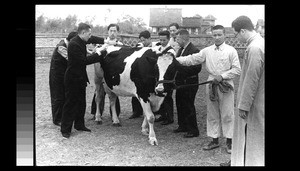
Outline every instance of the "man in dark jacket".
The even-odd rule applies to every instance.
[[[196,113],[194,102],[195,98],[198,88],[198,86],[193,86],[189,87],[183,88],[176,90],[176,103],[178,118],[178,123],[179,127],[173,131],[174,133],[183,132],[188,132],[183,136],[186,138],[197,137],[199,136],[199,132],[197,124]],[[201,70],[202,66],[200,63],[199,65],[191,66],[187,67],[183,66],[183,72],[179,72],[177,76],[177,85],[192,84],[198,84],[198,74]],[[179,45],[181,47],[178,51],[176,57],[184,56],[195,53],[198,53],[199,51],[189,40],[189,34],[187,30],[179,30],[177,33],[176,41]]]
[[[49,75],[49,83],[51,102],[52,116],[52,120],[55,125],[60,126],[62,114],[62,110],[64,103],[65,99],[64,76],[67,66],[67,46],[71,39],[77,35],[77,31],[73,31],[69,33],[68,37],[60,41],[57,45],[53,52],[51,60]]]
[[[80,23],[77,31],[78,35],[71,40],[68,46],[68,51],[67,49],[68,57],[68,62],[64,80],[65,90],[65,103],[63,107],[62,117],[61,124],[61,133],[64,138],[69,138],[71,133],[72,127],[74,121],[74,128],[79,131],[86,131],[91,132],[91,130],[85,127],[84,118],[85,111],[86,107],[86,90],[87,82],[89,82],[86,70],[86,65],[92,64],[100,61],[106,55],[106,51],[100,51],[106,48],[104,47],[98,48],[95,53],[90,56],[87,56],[86,44],[91,43],[100,44],[104,44],[104,39],[91,36],[91,27],[84,23]]]

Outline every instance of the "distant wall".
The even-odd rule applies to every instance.
[[[35,57],[38,58],[50,58],[56,45],[59,41],[67,37],[68,34],[57,34],[41,33],[37,33],[35,37]],[[209,35],[190,35],[190,39],[193,44],[198,48],[201,50],[202,49],[213,44],[213,40],[211,36]],[[241,43],[232,35],[228,35],[226,39],[226,43],[234,47],[235,47],[238,52],[240,58],[242,58],[246,47],[246,43]],[[119,36],[121,40],[124,44],[132,45],[130,46],[135,46],[138,42],[138,35],[127,35],[123,34]],[[152,38],[153,41],[158,41],[158,35],[153,35]],[[95,35],[98,36],[103,37],[107,37],[107,35]]]

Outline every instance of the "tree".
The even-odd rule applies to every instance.
[[[59,32],[64,32],[64,28],[62,26],[62,20],[61,18],[57,18],[55,19],[49,19],[46,23],[46,32],[58,33]]]
[[[62,22],[62,26],[65,30],[66,32],[70,32],[74,30],[77,26],[76,27],[77,20],[77,16],[75,15],[71,16],[73,15],[68,15],[64,21]]]
[[[117,24],[120,26],[120,32],[122,33],[133,34],[137,34],[142,31],[145,30],[146,30],[146,25],[143,20],[143,19],[139,17],[135,18],[129,15],[125,15],[122,19],[123,20],[118,20]]]
[[[43,28],[45,24],[45,17],[42,15],[40,16],[36,19],[35,27],[37,32],[42,32],[43,30]]]

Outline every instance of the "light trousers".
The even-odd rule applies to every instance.
[[[206,86],[206,90],[207,112],[207,134],[208,136],[213,138],[217,138],[222,136],[227,138],[231,138],[233,137],[234,111],[234,91],[230,90],[230,91],[226,93],[222,93],[217,87],[217,91],[219,99],[215,101],[211,101],[209,97],[209,84],[207,84]]]

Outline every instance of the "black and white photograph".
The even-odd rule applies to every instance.
[[[222,4],[218,5],[186,4],[133,5],[69,4],[35,4],[35,90],[34,137],[35,166],[195,166],[199,167],[206,166],[228,167],[235,166],[265,166],[265,4]]]

